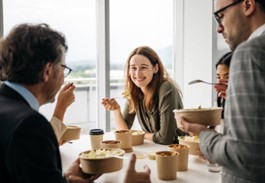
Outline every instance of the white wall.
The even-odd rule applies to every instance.
[[[212,104],[212,86],[203,84],[188,85],[188,82],[195,79],[201,79],[207,81],[212,81],[212,68],[213,70],[212,61],[212,36],[213,32],[212,23],[212,0],[183,0],[184,11],[183,15],[183,68],[178,68],[183,70],[182,72],[183,76],[183,83],[182,83],[184,107],[197,107],[200,105],[203,107],[210,107]]]

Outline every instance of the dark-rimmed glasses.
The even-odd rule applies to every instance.
[[[233,6],[239,3],[245,1],[243,0],[238,0],[220,9],[213,13],[216,21],[220,26],[222,22],[221,23],[223,16],[224,15],[220,15],[220,13],[228,9],[228,8]]]
[[[63,64],[60,65],[64,68],[64,77],[66,77],[71,73],[72,69],[67,66]]]

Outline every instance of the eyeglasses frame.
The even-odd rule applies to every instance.
[[[221,19],[222,19],[218,14],[224,11],[233,6],[238,4],[239,3],[243,2],[245,0],[238,0],[234,2],[230,4],[229,4],[226,6],[220,9],[213,13],[216,21],[220,26],[222,24]]]
[[[64,77],[67,77],[72,71],[72,69],[64,64],[61,64],[61,66],[65,69],[67,69],[67,72],[64,71]],[[66,73],[66,74],[65,75],[65,73]]]

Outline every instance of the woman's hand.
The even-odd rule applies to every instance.
[[[111,99],[107,98],[103,98],[101,104],[102,102],[102,105],[106,108],[104,109],[112,111],[120,109],[120,106],[114,98]]]
[[[218,83],[222,83],[220,84],[215,84],[214,87],[218,94],[218,97],[223,97],[225,100],[226,96],[226,92],[228,85],[228,80],[226,79],[220,79],[219,78]]]
[[[67,108],[74,102],[75,98],[74,92],[75,86],[74,87],[73,83],[68,83],[61,89],[58,95],[57,101],[54,113],[53,115],[62,121]]]

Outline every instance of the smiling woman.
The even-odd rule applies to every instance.
[[[123,113],[121,113],[120,106],[115,99],[103,98],[102,103],[107,110],[115,111],[114,112],[115,121],[117,130],[124,130],[131,129],[136,116],[143,131],[145,131],[145,138],[154,141],[155,143],[164,144],[178,143],[178,135],[186,135],[178,129],[175,122],[173,111],[175,109],[180,109],[183,107],[180,89],[171,79],[168,73],[165,69],[157,53],[151,48],[147,46],[141,46],[134,49],[128,57],[125,68],[125,90],[128,91],[131,97],[127,99]]]

